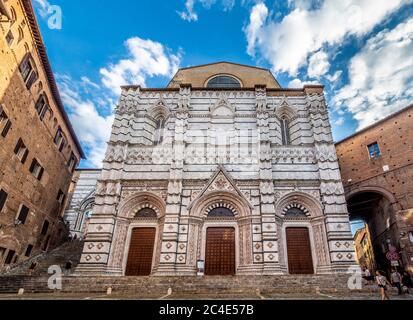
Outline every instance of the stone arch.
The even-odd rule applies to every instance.
[[[361,186],[350,190],[350,191],[346,192],[346,198],[347,202],[349,200],[356,195],[365,192],[372,192],[377,193],[381,195],[387,199],[391,203],[393,207],[398,210],[402,209],[398,201],[392,192],[382,187],[376,186]]]
[[[283,216],[287,216],[290,210],[294,209],[298,209],[299,210],[305,215],[308,217],[312,216],[311,215],[307,208],[303,205],[297,202],[292,202],[284,208],[281,214]]]
[[[138,192],[140,193],[133,194],[127,197],[123,200],[119,206],[118,213],[118,217],[130,219],[134,218],[137,212],[142,209],[147,208],[153,209],[156,213],[159,220],[165,213],[166,205],[162,198],[157,195],[150,192]]]
[[[169,119],[171,114],[168,107],[167,106],[166,102],[162,99],[161,99],[156,103],[149,109],[147,114],[153,119],[156,120],[160,118],[161,116],[165,121],[165,122]]]
[[[211,210],[218,207],[222,207],[230,209],[234,214],[235,218],[239,218],[244,217],[251,215],[252,209],[251,205],[244,199],[237,194],[230,192],[215,191],[213,192],[209,192],[205,194],[189,206],[190,215],[195,216],[202,218],[206,218]]]
[[[300,208],[304,208],[304,212],[307,217],[311,218],[323,215],[323,209],[322,205],[318,200],[311,196],[305,193],[301,192],[293,192],[286,195],[279,200],[276,205],[276,215],[281,217],[285,217],[285,213],[288,209],[293,207]]]
[[[234,108],[228,100],[227,97],[220,97],[216,104],[215,105],[211,107],[210,112],[212,118],[217,117],[234,117],[235,115],[235,110]]]
[[[284,97],[281,103],[276,109],[275,113],[277,117],[280,121],[285,118],[286,119],[291,122],[296,119],[298,115],[295,109],[292,107],[291,106],[287,98],[285,97]]]

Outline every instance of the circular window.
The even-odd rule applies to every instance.
[[[236,79],[232,77],[228,76],[218,76],[213,78],[209,81],[208,82],[206,87],[209,88],[241,88],[241,82]]]

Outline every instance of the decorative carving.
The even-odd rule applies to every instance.
[[[311,216],[311,215],[306,207],[298,203],[294,202],[286,206],[283,210],[282,215],[285,216],[291,213],[293,213],[294,209],[299,209],[297,210],[301,212],[294,212],[294,216],[296,214],[302,214],[308,217]]]
[[[272,154],[272,159],[274,163],[311,163],[309,164],[315,163],[315,156],[313,148],[301,147],[281,147],[273,149]]]

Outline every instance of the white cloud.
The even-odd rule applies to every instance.
[[[100,70],[102,86],[83,75],[78,81],[67,75],[57,75],[57,80],[63,102],[68,112],[70,119],[77,134],[86,150],[87,156],[86,166],[101,168],[107,147],[107,142],[110,138],[114,117],[114,113],[119,94],[121,90],[120,86],[127,84],[136,84],[144,86],[148,78],[158,76],[171,76],[179,66],[180,60],[180,55],[170,54],[168,49],[160,43],[149,40],[144,40],[138,37],[132,37],[125,42],[129,55],[128,59],[123,59]]]
[[[257,34],[262,27],[266,20],[268,16],[268,9],[263,2],[255,5],[252,10],[250,16],[250,21],[249,25],[245,28],[244,33],[245,31],[248,41],[248,46],[247,51],[249,55],[254,56],[255,52],[255,46],[257,38]]]
[[[344,117],[341,117],[339,118],[334,122],[336,126],[341,126],[343,125],[345,121]]]
[[[198,15],[194,8],[196,3],[199,2],[204,9],[209,9],[218,2],[221,4],[223,11],[231,11],[236,4],[236,0],[186,0],[185,5],[185,11],[177,11],[178,15],[184,20],[190,22],[198,21]],[[240,5],[244,5],[252,1],[256,2],[256,0],[242,0]]]
[[[84,76],[82,77],[81,78],[81,79],[84,85],[89,86],[90,86],[96,89],[100,89],[100,86],[89,79],[88,77]]]
[[[42,18],[44,18],[48,15],[49,11],[49,9],[51,6],[51,4],[46,0],[34,0],[34,2],[37,8],[37,10],[39,14]]]
[[[69,116],[76,133],[81,140],[83,145],[86,145],[88,149],[88,157],[87,161],[89,165],[99,168],[102,166],[102,162],[106,149],[106,144],[110,137],[112,124],[114,120],[114,115],[110,114],[106,116],[101,115],[102,111],[91,98],[86,98],[82,96],[83,82],[78,82],[66,75],[58,75],[57,79],[59,86],[61,96],[64,104],[68,111]]]
[[[306,85],[317,85],[321,84],[317,81],[303,81],[297,78],[293,80],[288,84],[288,88],[295,89],[299,89],[303,88]]]
[[[122,85],[133,84],[145,86],[145,82],[148,77],[161,76],[171,77],[176,71],[180,63],[180,54],[173,54],[165,47],[161,43],[150,40],[145,40],[138,37],[134,37],[127,40],[125,44],[129,52],[130,57],[127,59],[123,59],[118,62],[100,70],[102,77],[102,83],[115,94],[120,94]]]
[[[390,14],[394,12],[406,3],[412,0],[348,0],[344,1],[326,0],[315,9],[307,9],[301,6],[297,6],[280,21],[273,21],[268,18],[259,28],[254,27],[255,21],[251,19],[250,24],[244,29],[248,43],[248,53],[253,53],[254,49],[260,52],[263,57],[271,63],[275,72],[287,72],[292,76],[296,76],[299,68],[307,65],[309,56],[327,46],[339,45],[347,37],[351,35],[359,37],[365,35]],[[251,12],[256,11],[259,5],[263,11],[264,2],[254,5]],[[251,34],[250,29],[256,31]]]
[[[186,0],[185,6],[186,10],[186,13],[185,11],[179,12],[179,11],[177,12],[183,20],[191,22],[192,21],[196,21],[198,20],[198,16],[194,10],[194,4],[195,0]]]
[[[349,66],[349,83],[340,90],[333,100],[337,109],[347,109],[359,123],[359,130],[412,103],[413,99],[413,19],[409,19],[391,30],[385,30],[368,40],[367,44],[351,60]]]
[[[325,78],[332,83],[338,81],[342,75],[343,72],[340,70],[336,71],[333,75],[326,75]]]
[[[309,61],[308,72],[308,76],[312,78],[316,78],[318,79],[322,76],[326,75],[328,72],[330,68],[330,64],[328,60],[328,54],[321,50],[315,53],[310,57]]]

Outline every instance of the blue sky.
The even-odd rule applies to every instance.
[[[251,0],[183,0],[169,1],[141,0],[137,1],[123,0],[114,1],[104,0],[33,0],[44,39],[66,108],[88,157],[82,162],[81,167],[100,167],[109,136],[120,85],[131,83],[152,87],[165,87],[177,68],[224,60],[270,68],[283,87],[299,87],[306,83],[321,83],[325,85],[335,139],[339,140],[411,103],[413,94],[413,0],[348,0],[344,1],[324,0],[255,1]],[[52,29],[49,22],[54,13],[54,4],[62,9],[62,29]]]

